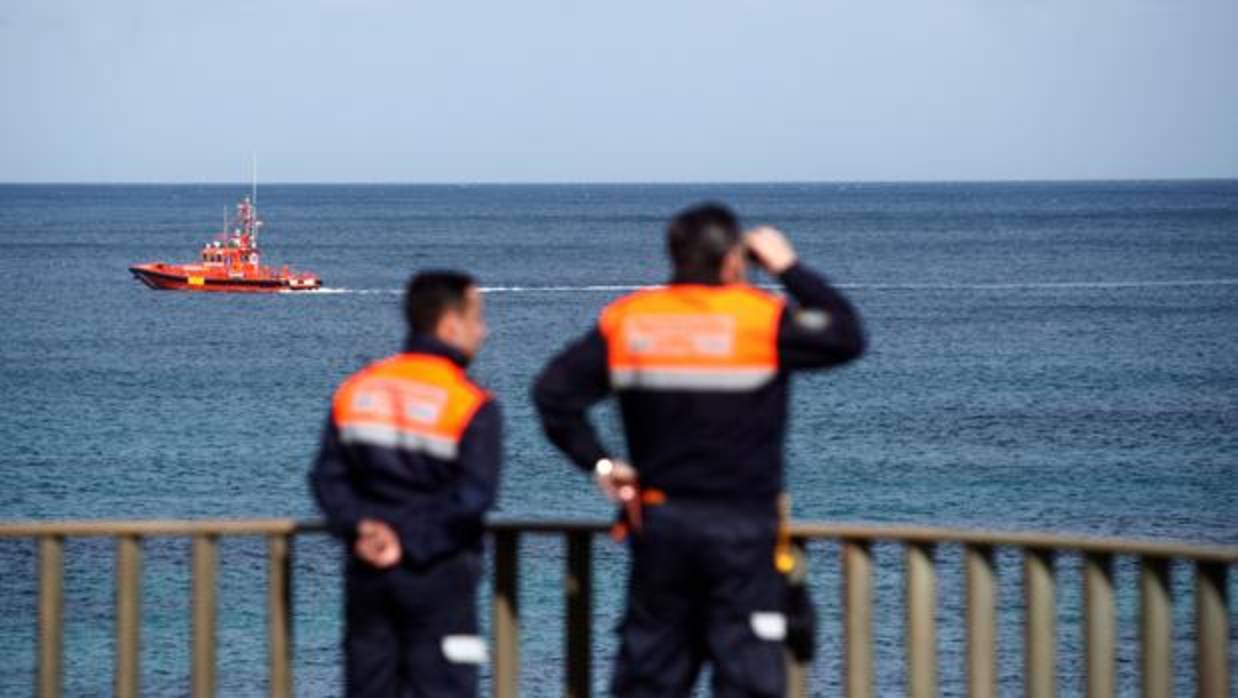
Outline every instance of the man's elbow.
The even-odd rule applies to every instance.
[[[842,347],[843,362],[849,362],[857,360],[865,354],[867,350],[867,339],[861,327],[856,327],[844,343]]]
[[[530,393],[533,405],[541,421],[545,424],[547,416],[557,411],[560,403],[552,382],[548,380],[546,374],[542,374],[532,385]]]
[[[543,412],[548,398],[546,386],[545,385],[544,376],[539,376],[530,387],[530,398],[535,408],[539,413]]]
[[[819,346],[818,360],[811,363],[810,368],[823,368],[834,367],[852,362],[860,358],[866,352],[867,344],[863,332],[856,327],[845,332],[835,331],[828,340]]]
[[[322,492],[323,484],[322,478],[318,468],[314,468],[307,476],[309,490],[316,504],[319,506],[320,510],[324,508]]]

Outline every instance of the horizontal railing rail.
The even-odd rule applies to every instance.
[[[874,696],[874,543],[893,543],[903,546],[907,693],[916,697],[937,695],[937,547],[961,545],[964,552],[966,647],[965,666],[969,696],[998,696],[996,637],[998,585],[995,552],[999,547],[1023,551],[1025,694],[1036,698],[1056,693],[1056,582],[1053,559],[1065,553],[1083,556],[1083,637],[1087,695],[1093,698],[1116,695],[1117,622],[1114,583],[1114,558],[1131,557],[1139,561],[1140,673],[1144,697],[1173,695],[1171,563],[1176,560],[1194,564],[1196,694],[1209,697],[1230,695],[1229,569],[1238,562],[1238,546],[1209,546],[1175,542],[998,531],[797,521],[790,532],[798,541],[827,540],[841,544],[843,681],[847,697]],[[111,537],[116,539],[116,651],[113,688],[117,696],[139,695],[138,664],[142,540],[157,537],[192,538],[191,689],[196,698],[215,695],[216,585],[220,536],[259,536],[267,538],[267,633],[270,695],[292,696],[292,560],[294,536],[326,531],[321,522],[286,519],[245,520],[45,521],[0,523],[0,538],[35,539],[38,547],[37,695],[49,697],[62,695],[64,539],[80,537]],[[582,698],[591,694],[592,541],[610,527],[603,521],[493,518],[488,524],[495,550],[492,627],[494,649],[493,692],[496,698],[517,696],[519,675],[519,543],[523,534],[565,536],[565,695]],[[788,696],[807,696],[809,667],[790,662]]]

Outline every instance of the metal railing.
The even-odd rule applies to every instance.
[[[1186,561],[1194,566],[1197,695],[1210,698],[1230,695],[1228,572],[1238,560],[1238,547],[1200,546],[1161,542],[935,528],[796,523],[791,534],[797,541],[830,540],[841,544],[844,686],[847,697],[874,696],[874,543],[891,542],[901,545],[905,556],[904,589],[907,693],[915,698],[937,695],[937,569],[934,552],[941,544],[962,545],[964,554],[967,691],[975,698],[998,696],[997,625],[997,573],[994,550],[1008,548],[1022,550],[1024,605],[1024,680],[1026,696],[1037,698],[1056,694],[1056,582],[1053,560],[1063,553],[1083,556],[1083,629],[1087,695],[1092,698],[1116,695],[1117,620],[1114,583],[1114,558],[1131,557],[1139,561],[1141,695],[1156,698],[1173,695],[1172,602],[1169,581],[1171,561]],[[153,537],[192,538],[191,687],[195,698],[215,696],[217,547],[220,536],[264,536],[267,540],[267,590],[269,695],[282,698],[292,695],[292,546],[294,535],[323,532],[322,523],[267,519],[210,521],[105,521],[0,523],[0,538],[33,538],[38,544],[38,613],[37,694],[45,698],[62,695],[64,539],[74,537],[113,537],[116,541],[116,644],[114,694],[137,697],[142,539]],[[565,539],[565,695],[582,698],[591,694],[592,541],[609,527],[600,521],[499,520],[489,522],[495,550],[492,627],[494,649],[493,692],[496,698],[516,697],[519,677],[519,542],[525,534],[562,535]],[[809,667],[790,662],[788,696],[807,696]]]
[[[64,539],[86,537],[113,537],[116,542],[116,651],[114,669],[114,694],[119,697],[139,696],[140,595],[142,539],[156,537],[188,537],[192,538],[191,687],[194,698],[216,695],[216,608],[218,540],[221,536],[265,536],[267,540],[267,598],[269,682],[271,696],[291,697],[292,536],[325,530],[320,523],[302,523],[289,519],[248,520],[87,521],[0,523],[0,538],[34,538],[38,547],[38,618],[36,694],[42,698],[62,696],[62,683]]]

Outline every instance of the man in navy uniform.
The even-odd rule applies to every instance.
[[[457,272],[422,272],[408,284],[405,307],[409,333],[404,352],[369,365],[348,378],[335,393],[330,419],[310,478],[312,489],[333,533],[347,542],[345,656],[346,695],[356,697],[448,697],[477,695],[477,666],[485,660],[486,646],[477,635],[475,593],[480,571],[484,513],[495,501],[501,457],[500,411],[492,396],[474,384],[464,371],[486,337],[481,294],[471,277]]]
[[[783,696],[786,579],[775,567],[790,372],[825,368],[854,360],[865,350],[860,320],[848,301],[799,259],[784,234],[767,226],[742,234],[735,215],[723,206],[708,204],[684,211],[671,221],[666,235],[674,272],[668,286],[635,292],[608,305],[593,328],[552,359],[534,385],[533,395],[548,438],[581,468],[593,475],[604,493],[625,503],[632,559],[612,692],[621,697],[688,695],[704,660],[712,662],[714,696]],[[603,447],[586,417],[587,408],[612,392],[618,397],[630,462]],[[780,281],[791,301],[746,284],[746,262],[751,259]]]

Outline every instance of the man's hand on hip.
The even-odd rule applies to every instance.
[[[358,525],[357,531],[358,535],[354,548],[355,553],[364,561],[373,566],[381,569],[390,567],[398,563],[402,555],[402,551],[398,537],[390,526],[384,522],[374,519],[362,519]]]
[[[595,467],[595,481],[600,491],[611,501],[625,501],[635,496],[637,481],[637,472],[632,466],[624,461],[616,459],[602,459]]]

